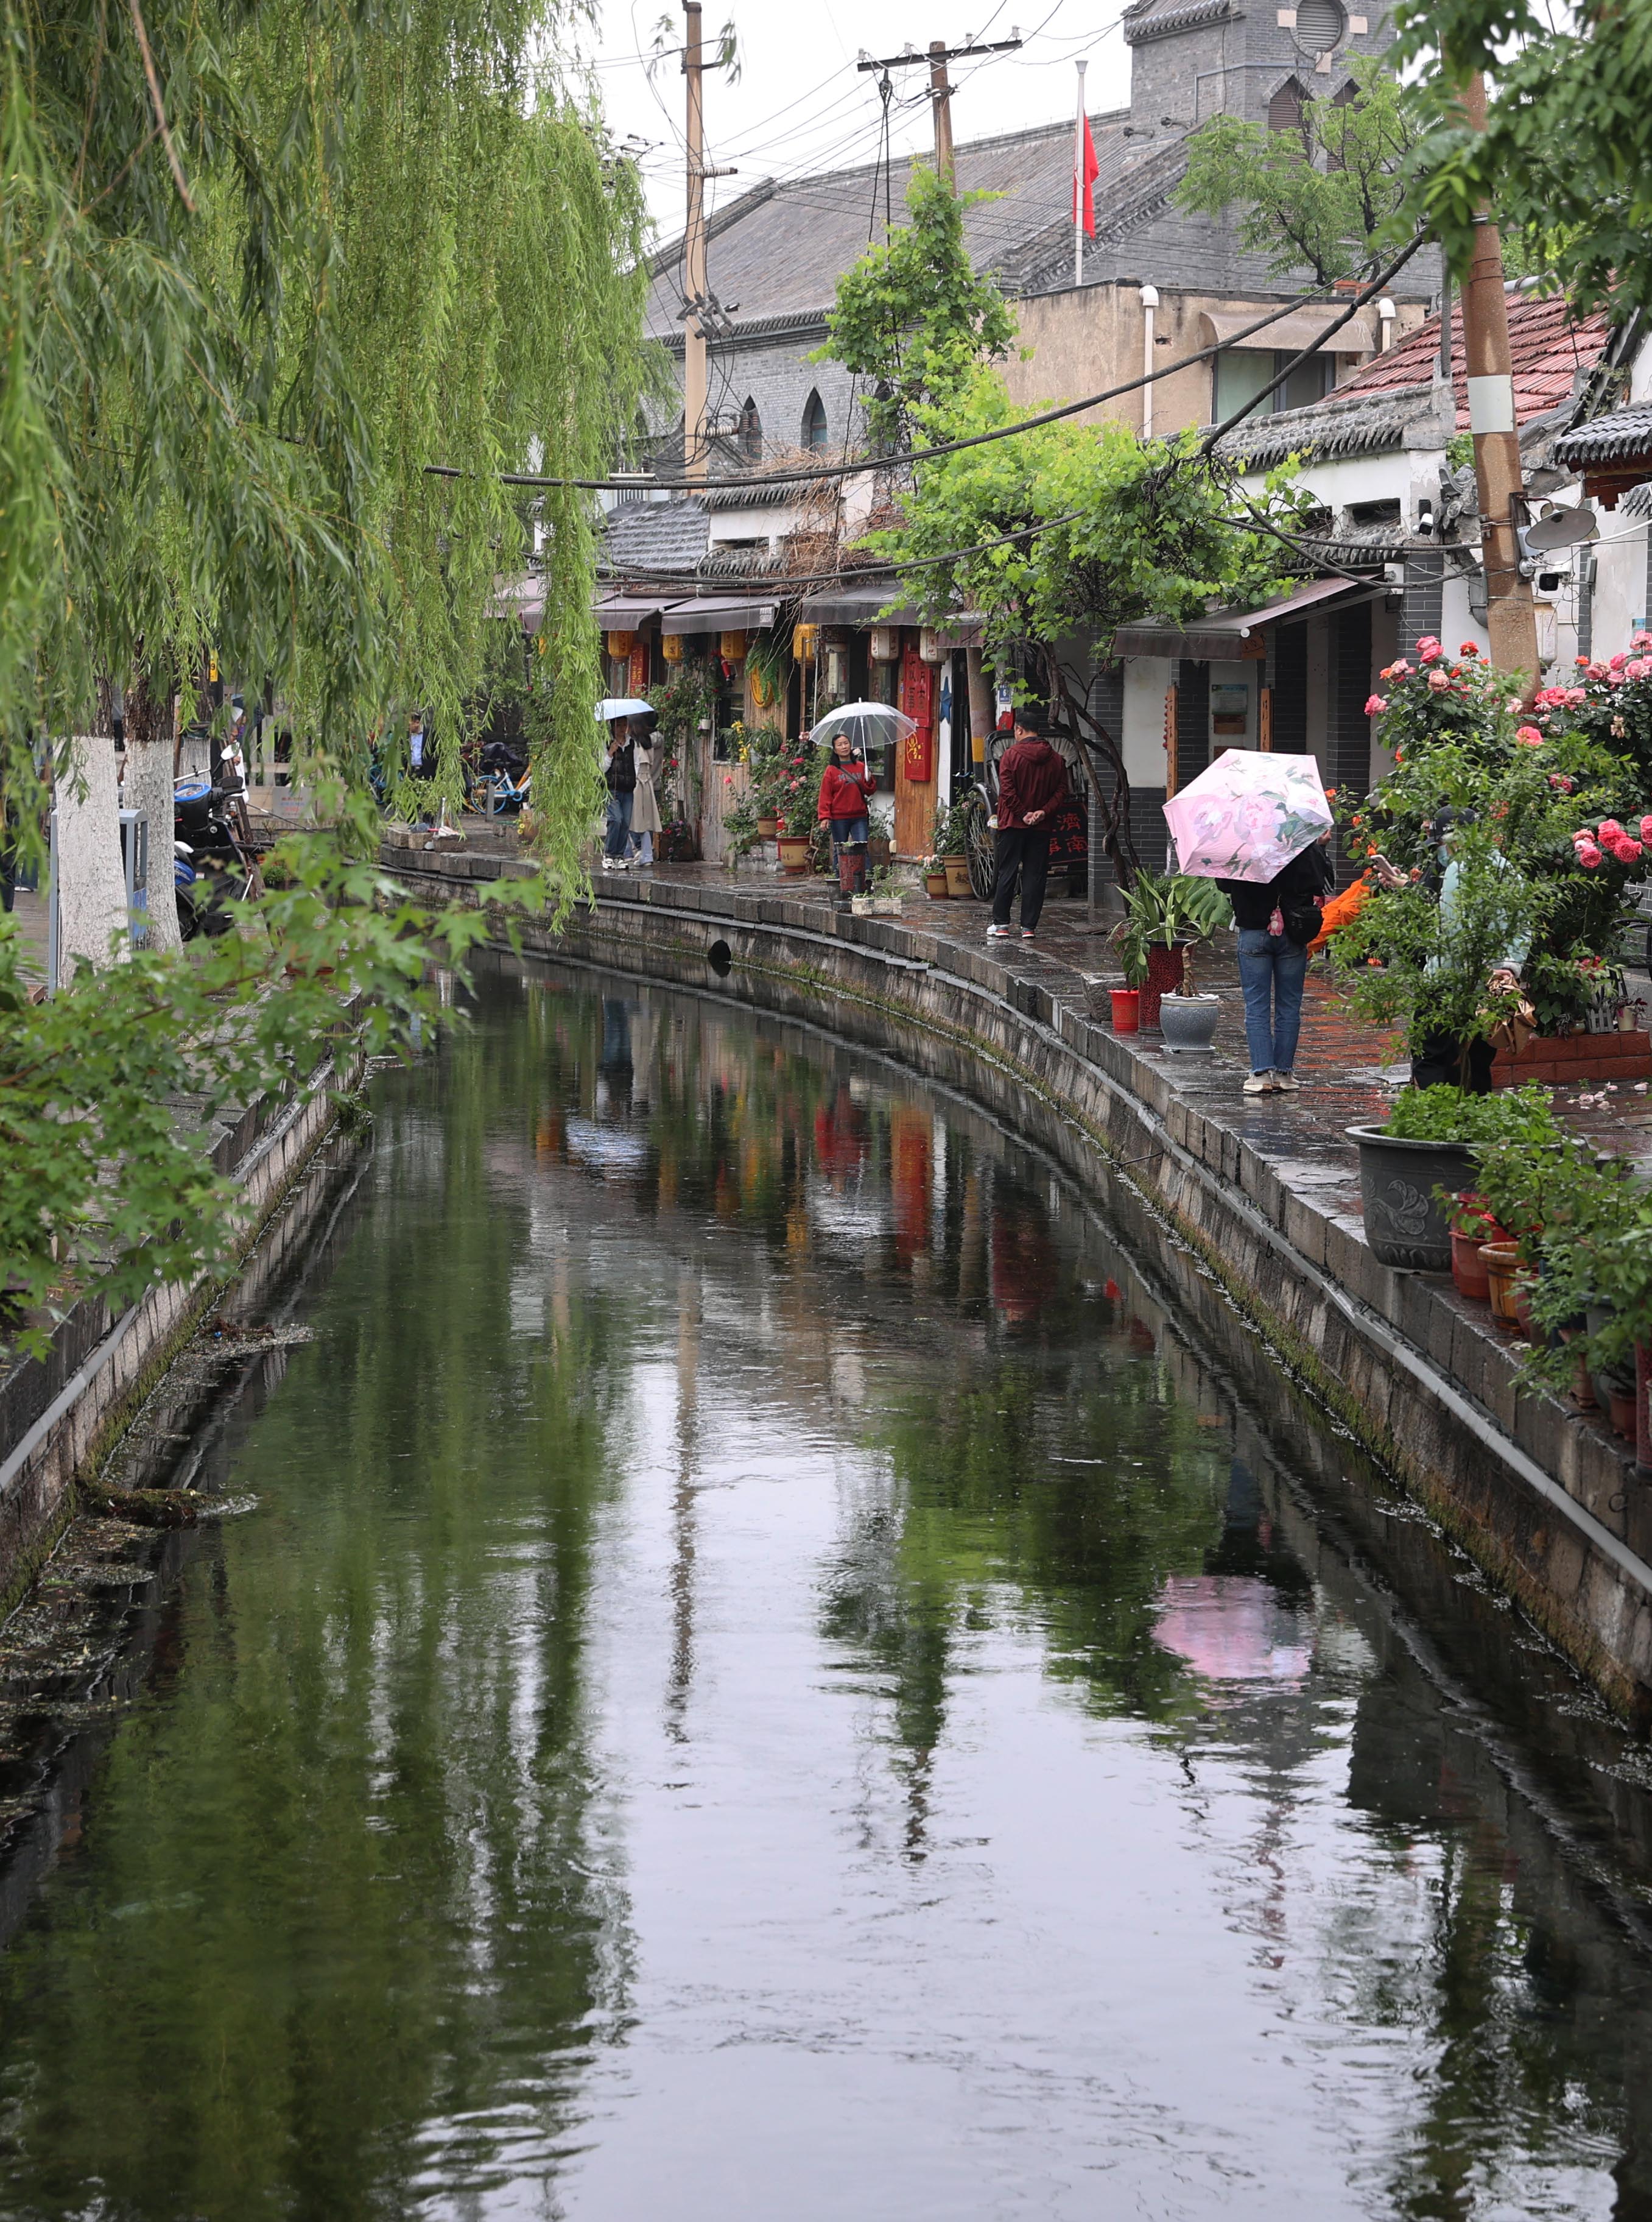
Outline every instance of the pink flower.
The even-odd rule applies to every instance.
[[[1586,666],[1588,677],[1593,681],[1599,681],[1605,680],[1608,675],[1608,668],[1605,664],[1597,662],[1592,662]]]
[[[1419,643],[1419,659],[1422,663],[1427,665],[1438,662],[1443,653],[1441,644],[1436,640],[1425,645]]]
[[[1627,653],[1619,651],[1609,659],[1608,669],[1614,672],[1620,671],[1628,660]]]
[[[1633,634],[1630,645],[1632,650],[1652,650],[1652,631],[1640,631]]]
[[[1643,844],[1627,837],[1611,844],[1613,854],[1620,863],[1627,864],[1637,861],[1643,854]]]
[[[1396,661],[1382,676],[1398,679],[1404,679],[1411,675],[1411,668],[1408,661],[1403,657]]]
[[[1625,665],[1625,677],[1631,681],[1640,681],[1652,675],[1652,660],[1639,658]]]
[[[1374,718],[1382,714],[1388,709],[1388,704],[1385,697],[1374,694],[1368,698],[1365,706],[1365,713],[1367,718]]]
[[[1530,725],[1524,725],[1517,728],[1515,738],[1520,743],[1529,747],[1537,747],[1542,744],[1544,737],[1539,729]]]
[[[1436,636],[1424,636],[1417,639],[1417,647],[1419,656],[1426,656],[1430,652],[1436,656],[1441,650],[1441,643]]]
[[[1609,819],[1599,822],[1599,836],[1604,840],[1608,840],[1623,835],[1624,830],[1620,823],[1614,819]]]
[[[1549,687],[1539,691],[1535,699],[1537,705],[1549,708],[1561,706],[1565,703],[1567,697],[1566,690],[1556,687]]]
[[[1639,832],[1643,842],[1652,843],[1652,814],[1643,815],[1640,822]]]
[[[1442,670],[1432,670],[1429,675],[1428,684],[1430,690],[1436,693],[1442,693],[1449,690],[1451,683],[1449,675]]]
[[[1577,844],[1575,851],[1579,863],[1585,869],[1591,870],[1597,869],[1604,861],[1602,851],[1592,841],[1583,840]]]
[[[1562,700],[1565,706],[1570,707],[1582,706],[1586,701],[1586,690],[1580,687],[1574,687],[1563,690]]]
[[[1620,687],[1624,683],[1625,673],[1620,669],[1613,669],[1608,673],[1606,683],[1612,687]]]

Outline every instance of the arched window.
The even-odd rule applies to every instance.
[[[762,449],[762,428],[760,414],[754,399],[748,395],[741,412],[739,429],[739,439],[746,458],[754,462],[760,460]]]
[[[801,436],[803,446],[808,450],[821,451],[826,448],[828,441],[828,429],[825,408],[817,390],[811,390],[804,409]]]
[[[1275,132],[1292,131],[1299,132],[1303,127],[1304,108],[1308,96],[1300,82],[1293,76],[1286,80],[1274,93],[1268,105],[1267,121],[1269,130]]]

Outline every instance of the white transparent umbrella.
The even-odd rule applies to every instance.
[[[597,706],[595,715],[598,721],[606,722],[634,715],[654,714],[654,706],[645,700],[635,698],[604,698]]]
[[[809,735],[817,744],[829,744],[839,732],[846,732],[860,753],[870,746],[886,746],[898,743],[917,729],[916,721],[892,706],[867,700],[844,705],[823,715]]]

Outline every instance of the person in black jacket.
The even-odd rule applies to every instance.
[[[1243,1084],[1246,1095],[1298,1089],[1293,1073],[1309,945],[1320,930],[1320,905],[1335,882],[1327,836],[1294,857],[1266,884],[1225,879],[1217,882],[1231,903],[1238,934],[1238,957],[1251,1073]]]
[[[607,871],[629,869],[629,831],[636,781],[635,753],[626,719],[616,719],[610,726],[605,775],[608,795],[606,829],[602,869]]]

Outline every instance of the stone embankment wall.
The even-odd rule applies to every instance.
[[[62,1321],[46,1355],[0,1365],[0,1610],[9,1609],[52,1545],[70,1510],[74,1483],[99,1468],[131,1414],[191,1333],[222,1284],[205,1275],[191,1285],[157,1285],[117,1317],[100,1299],[84,1299]],[[203,1133],[200,1145],[216,1170],[240,1184],[246,1212],[244,1252],[250,1249],[335,1121],[336,1092],[354,1083],[360,1062],[351,1051],[341,1072],[331,1060],[301,1094],[261,1096],[227,1114]]]
[[[1125,1183],[1154,1208],[1180,1253],[1175,1270],[1193,1296],[1214,1285],[1262,1332],[1287,1365],[1392,1470],[1494,1580],[1512,1594],[1627,1718],[1652,1728],[1652,1492],[1604,1431],[1522,1384],[1517,1358],[1442,1279],[1385,1269],[1369,1253],[1360,1224],[1266,1161],[1237,1126],[1183,1098],[1163,1058],[1093,1022],[1078,976],[1070,998],[1022,978],[990,950],[961,948],[901,923],[844,915],[786,898],[662,882],[607,888],[558,936],[547,925],[525,930],[527,951],[588,958],[650,978],[716,988],[765,1007],[826,1023],[971,1095],[1051,1152],[1105,1202]],[[391,860],[435,898],[485,900],[488,882],[512,868],[496,858],[443,857],[397,851]]]

